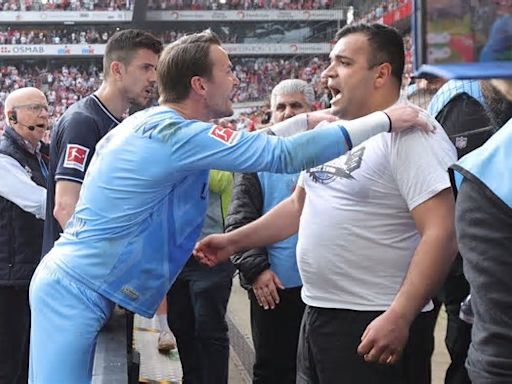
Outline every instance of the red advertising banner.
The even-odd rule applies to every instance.
[[[403,19],[411,17],[413,9],[413,5],[411,0],[403,5],[393,10],[386,12],[383,16],[383,23],[387,25],[393,25],[399,21]]]

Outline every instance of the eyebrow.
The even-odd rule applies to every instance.
[[[354,60],[350,57],[343,55],[338,54],[336,55],[330,55],[330,59],[332,60],[336,59],[337,60],[348,60],[352,61]]]
[[[292,101],[290,102],[280,102],[276,104],[276,108],[278,107],[282,107],[288,105],[293,106],[291,107],[300,106],[304,106],[304,103],[300,101]]]

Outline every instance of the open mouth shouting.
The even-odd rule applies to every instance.
[[[148,87],[144,89],[144,94],[147,99],[151,98],[152,97],[154,92],[154,88],[152,87]]]
[[[342,98],[342,92],[337,88],[333,86],[329,85],[329,89],[332,95],[331,104],[334,103]]]

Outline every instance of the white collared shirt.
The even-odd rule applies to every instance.
[[[10,156],[0,154],[0,196],[1,196],[17,205],[24,210],[34,215],[38,218],[44,220],[46,209],[46,189],[36,184],[31,178],[29,172],[22,167],[20,163]]]

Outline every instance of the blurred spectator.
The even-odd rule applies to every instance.
[[[379,19],[383,17],[385,13],[395,10],[405,5],[412,0],[389,0],[385,1],[379,0],[368,0],[366,1],[362,1],[357,5],[359,17],[357,21],[367,23],[375,22],[379,22]]]

